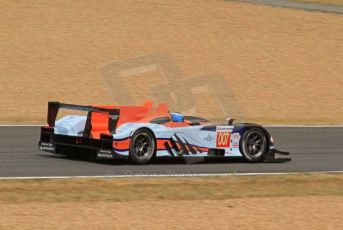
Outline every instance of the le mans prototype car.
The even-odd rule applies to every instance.
[[[58,154],[78,153],[83,154],[89,153],[97,159],[106,158],[125,158],[136,164],[147,164],[155,157],[241,157],[250,162],[280,162],[292,160],[288,157],[280,156],[290,154],[275,149],[272,136],[265,128],[259,125],[247,123],[239,123],[233,124],[233,119],[228,119],[224,125],[215,125],[203,118],[192,116],[185,116],[180,113],[169,112],[167,104],[160,104],[154,110],[151,102],[147,102],[142,106],[87,106],[67,104],[56,102],[49,102],[47,120],[48,125],[41,127],[41,134],[39,144],[41,150]],[[66,115],[56,121],[59,109],[64,109],[85,111],[87,115]]]

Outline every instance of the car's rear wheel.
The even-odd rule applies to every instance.
[[[129,157],[132,162],[138,164],[145,164],[149,163],[154,156],[156,151],[156,143],[155,138],[151,131],[147,129],[140,129],[135,132],[131,138],[130,148],[129,153]]]
[[[268,146],[267,138],[264,132],[259,128],[251,128],[244,132],[240,142],[240,146],[241,152],[245,159],[250,162],[258,162],[262,161],[267,152]]]

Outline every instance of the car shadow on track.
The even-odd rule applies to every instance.
[[[227,158],[219,157],[195,158],[180,157],[176,158],[166,157],[160,157],[152,160],[151,165],[164,165],[187,164],[206,164],[210,163],[217,164],[222,164],[243,163],[247,162],[243,158],[239,157],[225,157]],[[71,156],[52,154],[45,154],[40,153],[36,156],[42,157],[60,159],[62,160],[81,161],[97,164],[114,165],[136,165],[127,159],[99,159],[95,160],[88,156]]]

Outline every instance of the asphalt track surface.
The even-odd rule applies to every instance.
[[[224,173],[257,173],[280,172],[310,172],[333,171],[343,171],[343,127],[328,127],[320,128],[314,127],[310,128],[298,127],[279,127],[267,128],[271,131],[278,148],[291,152],[292,161],[285,163],[258,163],[252,164],[243,162],[239,159],[229,160],[212,160],[199,163],[193,163],[181,161],[175,161],[168,159],[156,161],[148,165],[134,165],[127,161],[110,160],[95,162],[79,159],[65,157],[43,152],[37,150],[37,143],[39,136],[39,127],[0,127],[0,177],[37,177],[60,176],[96,176],[129,175],[161,174],[165,175],[180,174],[201,174]]]
[[[272,6],[289,8],[305,10],[310,11],[319,11],[329,13],[343,14],[343,8],[342,6],[334,5],[330,5],[314,3],[306,3],[289,0],[235,0],[237,1],[256,4],[268,5]]]

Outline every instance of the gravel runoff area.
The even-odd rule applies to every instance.
[[[1,32],[0,53],[0,105],[0,124],[44,123],[46,119],[47,100],[84,104],[140,104],[149,99],[159,102],[168,102],[173,110],[222,121],[229,115],[241,121],[276,124],[343,124],[342,90],[343,54],[343,20],[342,15],[312,11],[298,10],[232,1],[195,0],[165,1],[136,1],[128,0],[106,1],[62,1],[5,1],[0,9]],[[106,75],[114,81],[112,85],[103,82]]]

